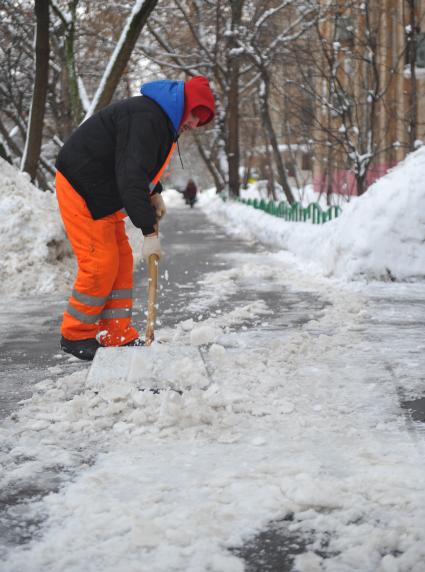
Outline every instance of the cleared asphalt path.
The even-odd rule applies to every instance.
[[[68,374],[82,366],[80,361],[72,361],[64,365],[59,347],[59,331],[62,314],[67,303],[65,295],[31,295],[8,302],[4,300],[0,312],[0,366],[1,370],[0,403],[0,419],[11,413],[21,400],[31,396],[31,387],[47,376],[54,377],[59,361],[61,368],[60,375]],[[158,302],[159,306],[157,316],[162,326],[172,326],[182,320],[194,317],[187,306],[199,291],[198,281],[206,274],[231,267],[231,259],[221,255],[260,252],[262,247],[226,235],[220,228],[212,224],[199,209],[188,208],[176,209],[161,225],[162,243],[166,256],[160,261]],[[289,293],[285,291],[256,293],[252,291],[238,292],[237,297],[248,301],[263,297],[269,307],[279,309],[277,315],[285,315],[284,327],[288,327],[311,319],[312,312],[323,308],[324,302],[309,293]],[[140,266],[135,271],[133,320],[143,337],[145,321],[147,282],[146,268]],[[231,297],[218,307],[223,311],[232,308],[235,300]],[[306,317],[306,306],[308,306],[310,317]],[[208,311],[216,311],[217,307],[211,306]]]

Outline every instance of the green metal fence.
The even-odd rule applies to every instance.
[[[318,203],[310,203],[307,207],[303,207],[300,203],[295,203],[291,205],[284,201],[277,203],[271,200],[270,201],[254,199],[238,199],[237,201],[263,211],[274,216],[280,217],[287,221],[298,222],[303,222],[310,221],[314,224],[321,224],[331,220],[337,217],[342,213],[342,209],[338,206],[330,206],[325,212]]]

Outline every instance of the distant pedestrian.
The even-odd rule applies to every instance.
[[[108,106],[85,121],[66,141],[57,158],[56,189],[61,215],[78,263],[78,272],[61,327],[61,349],[81,359],[92,360],[99,346],[117,346],[142,345],[138,332],[131,322],[132,310],[133,258],[123,219],[128,215],[134,225],[141,229],[144,236],[142,254],[146,258],[153,254],[161,256],[162,252],[155,226],[166,210],[161,194],[162,188],[160,178],[172,154],[180,133],[206,124],[214,118],[214,98],[206,78],[199,75],[187,81],[160,80],[144,84],[139,95]]]
[[[197,199],[197,187],[195,183],[192,179],[190,179],[187,184],[185,189],[183,193],[186,203],[193,207]]]

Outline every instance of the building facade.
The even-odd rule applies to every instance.
[[[368,186],[425,141],[425,0],[371,0],[359,1],[336,0],[332,5],[319,28],[317,64],[320,71],[317,78],[315,111],[313,183],[316,191],[328,193],[336,192],[351,195],[363,194]]]

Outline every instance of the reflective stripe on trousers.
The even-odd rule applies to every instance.
[[[131,325],[132,303],[133,257],[125,230],[123,215],[118,212],[98,220],[93,220],[84,200],[72,187],[62,174],[57,171],[56,178],[56,188],[59,207],[65,228],[78,262],[78,270],[72,293],[65,312],[61,328],[62,335],[68,339],[74,340],[98,337],[102,345],[110,346],[122,345],[138,337],[138,331]]]
[[[100,309],[99,313],[95,314],[88,313],[84,310],[80,310],[74,306],[71,300],[68,302],[67,312],[72,316],[82,322],[91,324],[95,323],[101,319],[114,318],[131,317],[132,313],[132,307],[111,309],[103,309],[108,300],[119,300],[132,299],[132,289],[127,289],[113,290],[108,297],[98,297],[82,293],[75,289],[72,291],[72,298],[81,303],[87,306],[98,306]]]

